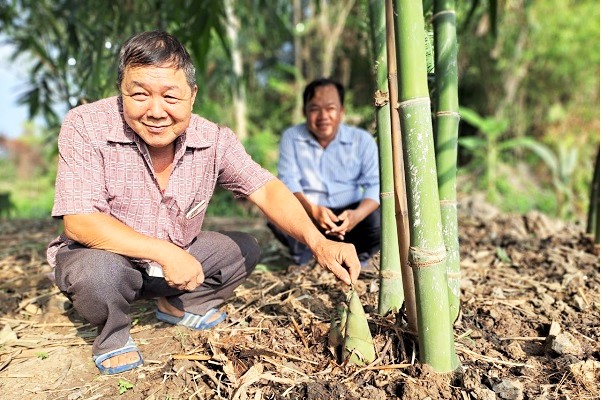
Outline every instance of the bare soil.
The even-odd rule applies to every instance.
[[[224,306],[229,318],[215,330],[195,332],[156,321],[152,301],[136,303],[131,315],[135,323],[131,333],[144,355],[145,366],[117,376],[99,376],[91,358],[91,344],[97,332],[78,316],[66,299],[47,278],[50,269],[45,260],[45,246],[62,228],[55,220],[0,220],[0,399],[294,399],[462,399],[599,399],[599,249],[580,227],[561,223],[534,212],[526,215],[506,215],[478,200],[470,199],[461,202],[459,212],[462,279],[462,314],[454,326],[456,350],[462,368],[454,374],[439,374],[420,364],[418,342],[407,332],[403,315],[377,316],[378,274],[364,274],[357,286],[370,326],[379,358],[366,368],[338,362],[336,351],[328,346],[328,332],[338,304],[344,300],[347,288],[318,266],[311,268],[290,267],[284,251],[267,230],[262,219],[210,218],[204,229],[237,229],[254,233],[263,247],[263,257],[256,271]]]

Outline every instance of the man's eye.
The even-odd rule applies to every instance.
[[[172,96],[165,96],[165,100],[169,103],[174,104],[178,102],[179,102],[179,98]]]
[[[141,101],[145,100],[147,97],[147,95],[143,93],[139,92],[132,94],[131,96],[134,100]]]

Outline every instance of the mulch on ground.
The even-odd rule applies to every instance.
[[[454,327],[456,351],[463,368],[454,375],[437,374],[420,364],[417,342],[407,331],[403,315],[377,316],[378,274],[363,275],[356,286],[367,314],[378,357],[376,361],[364,368],[339,362],[337,350],[329,346],[328,333],[338,305],[344,300],[347,288],[318,266],[311,268],[288,267],[291,262],[260,219],[210,218],[204,229],[243,229],[256,235],[263,249],[263,257],[255,273],[224,306],[229,318],[215,330],[195,332],[161,323],[154,318],[154,304],[149,301],[135,303],[132,334],[146,359],[144,367],[116,376],[99,376],[91,358],[91,344],[97,332],[76,314],[66,299],[48,279],[50,269],[45,260],[45,246],[61,227],[54,221],[0,221],[0,391],[2,398],[41,399],[369,399],[595,399],[599,399],[599,250],[580,227],[561,223],[538,213],[508,216],[477,200],[465,200],[460,207],[461,283],[462,313]]]

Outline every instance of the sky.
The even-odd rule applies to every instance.
[[[18,64],[11,65],[9,58],[11,51],[10,47],[4,44],[0,44],[0,133],[12,138],[18,137],[22,132],[24,123],[28,120],[28,110],[26,106],[21,106],[17,105],[17,99],[24,91],[27,75],[25,70],[19,70]]]

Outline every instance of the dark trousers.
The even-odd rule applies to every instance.
[[[352,243],[355,247],[360,261],[366,261],[380,249],[380,222],[380,210],[378,208],[359,223],[349,232],[347,233],[342,241],[348,243]],[[266,223],[278,240],[287,247],[294,262],[299,265],[305,265],[312,259],[313,255],[307,246],[281,231],[280,229],[270,222]],[[348,209],[354,209],[358,207],[359,202],[340,208],[333,208],[332,211],[337,215]],[[339,239],[329,236],[325,236],[332,240],[339,241]],[[317,227],[321,232],[325,234],[323,229]]]
[[[207,231],[200,234],[188,250],[201,263],[205,277],[203,284],[193,291],[182,291],[169,286],[163,277],[151,277],[142,269],[138,268],[126,257],[106,251],[87,248],[78,244],[70,245],[59,250],[55,272],[56,284],[72,301],[75,309],[79,315],[98,328],[98,335],[93,344],[93,354],[98,355],[122,347],[127,341],[130,333],[131,321],[129,314],[131,305],[134,300],[164,297],[174,306],[189,312],[202,315],[211,308],[221,305],[251,273],[258,262],[260,255],[260,248],[255,238],[243,232],[213,232]]]

